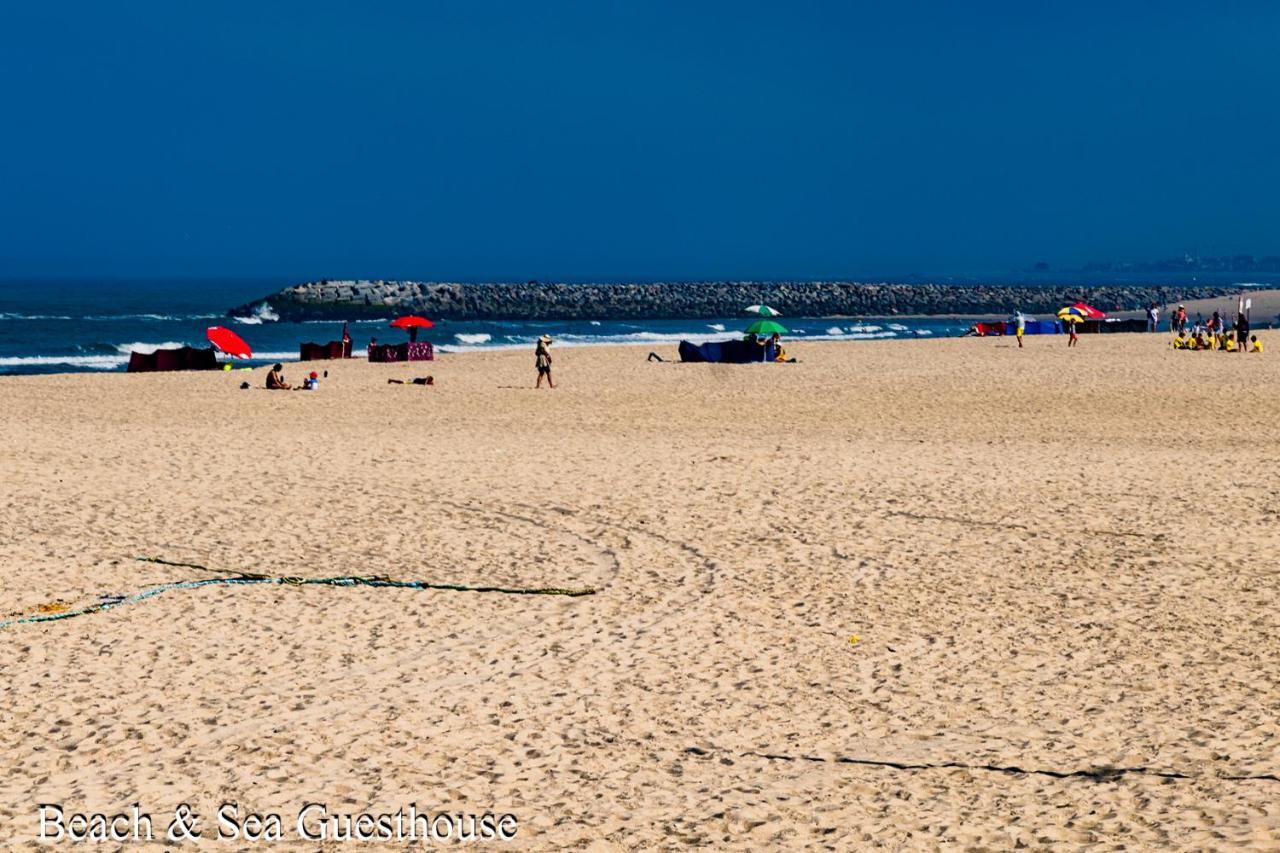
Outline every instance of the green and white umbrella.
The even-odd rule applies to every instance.
[[[755,334],[759,336],[768,336],[774,334],[787,334],[788,330],[776,322],[771,320],[762,319],[752,322],[745,331],[749,334]]]
[[[762,304],[748,306],[745,310],[746,313],[754,314],[763,317],[772,317],[781,316],[781,312],[769,306]]]

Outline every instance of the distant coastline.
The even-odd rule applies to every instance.
[[[512,283],[463,283],[373,280],[321,280],[288,287],[230,309],[231,317],[252,317],[268,310],[281,320],[368,319],[413,312],[448,320],[595,320],[684,319],[738,315],[746,305],[764,302],[791,316],[826,317],[963,316],[1002,315],[1019,310],[1034,313],[1051,312],[1070,302],[1085,300],[1106,311],[1122,311],[1186,300],[1217,298],[1242,291],[1240,284],[977,285],[874,283],[838,281],[800,282]]]

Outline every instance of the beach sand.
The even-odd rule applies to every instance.
[[[39,803],[114,812],[138,803],[158,821],[186,801],[209,823],[221,802],[292,819],[311,800],[340,813],[418,809],[513,812],[520,820],[517,849],[663,849],[701,843],[723,849],[992,848],[1094,845],[1101,849],[1215,849],[1280,845],[1280,624],[1276,595],[1280,526],[1280,332],[1265,332],[1263,356],[1172,352],[1166,335],[1087,336],[1070,352],[1062,338],[962,339],[795,345],[799,365],[647,364],[643,348],[556,349],[557,391],[533,391],[533,351],[450,355],[431,365],[316,364],[332,373],[316,394],[237,390],[247,373],[15,377],[0,379],[0,617],[213,574],[134,560],[138,555],[289,576],[371,575],[525,587],[595,587],[586,597],[279,585],[183,589],[102,613],[0,630],[0,847],[30,846]],[[388,386],[385,379],[431,372],[435,388]]]

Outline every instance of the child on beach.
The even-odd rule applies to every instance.
[[[1025,325],[1026,319],[1022,312],[1018,311],[1015,317],[1015,332],[1018,348],[1023,348],[1023,341],[1025,330]]]
[[[1078,341],[1077,328],[1077,323],[1073,322],[1068,322],[1068,329],[1069,333],[1068,346],[1069,348],[1074,347]]]
[[[1249,353],[1257,353],[1261,354],[1263,351],[1263,345],[1261,341],[1259,341],[1256,335],[1250,335],[1250,346]]]

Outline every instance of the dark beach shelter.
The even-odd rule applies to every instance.
[[[431,329],[435,324],[429,319],[413,315],[408,315],[397,318],[390,323],[391,327],[407,330],[411,342],[416,342],[418,329]]]

